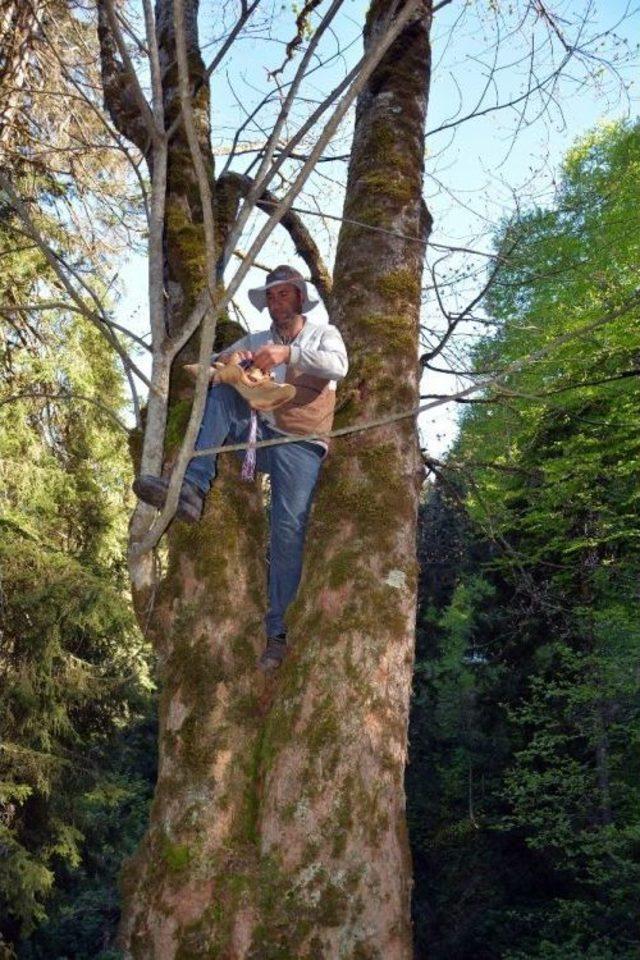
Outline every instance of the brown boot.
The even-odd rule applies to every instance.
[[[164,507],[166,500],[169,484],[169,479],[162,477],[157,477],[150,475],[141,475],[133,482],[133,490],[140,499],[160,510]],[[185,480],[182,485],[176,511],[176,518],[188,523],[196,523],[201,517],[205,495],[193,484]]]
[[[286,634],[281,634],[275,637],[268,638],[266,647],[258,660],[257,665],[258,669],[264,672],[270,672],[278,669],[281,665],[287,653]]]

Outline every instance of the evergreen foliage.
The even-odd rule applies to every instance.
[[[4,375],[0,398],[0,572],[2,589],[0,675],[0,948],[26,958],[107,957],[118,914],[117,875],[123,857],[133,846],[144,824],[153,775],[152,682],[149,676],[147,648],[136,627],[130,608],[123,555],[130,477],[126,438],[118,419],[124,405],[121,377],[102,335],[77,314],[51,309],[4,313],[0,319],[0,363]],[[49,268],[39,251],[27,244],[17,245],[12,218],[5,213],[0,223],[0,302],[6,306],[57,297]],[[34,215],[46,216],[46,192],[41,182]]]
[[[638,305],[640,126],[610,125],[593,133],[569,152],[557,201],[551,208],[531,210],[503,228],[497,246],[507,259],[485,307],[500,332],[480,345],[473,358],[477,372],[499,369],[555,342],[556,348],[484,395],[466,414],[444,477],[431,492],[425,510],[423,537],[423,593],[412,731],[412,764],[408,775],[417,887],[415,906],[419,957],[521,960],[630,960],[640,952],[637,904],[640,893],[640,772],[637,746],[640,735],[638,579],[640,572],[638,389],[640,338]],[[565,337],[608,315],[614,319],[573,338]]]

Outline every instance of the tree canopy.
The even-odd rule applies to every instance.
[[[608,124],[575,145],[567,158],[555,204],[525,212],[502,228],[496,245],[504,260],[486,305],[497,331],[474,351],[475,371],[497,371],[554,343],[554,349],[491,387],[462,416],[460,434],[425,508],[423,621],[414,713],[416,768],[410,775],[419,875],[427,875],[416,905],[432,956],[531,958],[630,958],[637,954],[640,937],[635,909],[640,880],[637,856],[639,696],[637,670],[640,635],[637,618],[639,447],[637,430],[639,321],[637,290],[639,125]],[[442,532],[434,545],[428,543],[433,528]]]

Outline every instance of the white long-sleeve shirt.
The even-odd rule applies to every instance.
[[[336,326],[329,324],[319,324],[306,318],[303,327],[295,338],[287,343],[291,348],[290,364],[294,366],[301,372],[324,378],[329,381],[328,388],[335,391],[338,381],[346,376],[348,369],[348,359],[345,345],[341,334]],[[270,329],[246,335],[224,350],[224,354],[239,350],[245,350],[255,353],[261,346],[284,343],[273,323]],[[282,363],[272,369],[274,379],[281,383],[285,382],[287,365]],[[260,415],[278,432],[285,433],[277,428],[273,414],[261,411]],[[326,449],[326,444],[317,442]]]

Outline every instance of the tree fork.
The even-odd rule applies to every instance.
[[[238,487],[237,466],[225,457],[203,521],[194,529],[175,522],[169,534],[169,569],[155,596],[153,627],[161,681],[159,774],[148,833],[123,873],[124,909],[119,942],[127,957],[169,960],[197,957],[244,960],[283,956],[294,958],[409,958],[412,952],[409,913],[411,867],[405,830],[403,780],[415,610],[415,532],[421,461],[412,423],[337,444],[318,494],[307,550],[306,581],[290,618],[292,656],[273,681],[256,677],[255,658],[262,641],[261,618],[264,595],[264,523],[257,490]],[[423,245],[391,236],[383,239],[346,224],[340,238],[333,313],[350,343],[352,364],[342,421],[404,408],[418,396],[417,344]],[[422,197],[423,140],[429,72],[429,12],[426,5],[376,68],[359,100],[345,215],[426,239]],[[194,246],[179,267],[189,288],[202,282],[197,259],[203,243],[197,205],[180,200]],[[171,189],[183,190],[170,176],[167,200],[167,247],[185,223],[172,216]],[[167,443],[179,438],[189,403],[173,404]],[[366,44],[373,42],[387,4],[374,3],[367,22]]]

